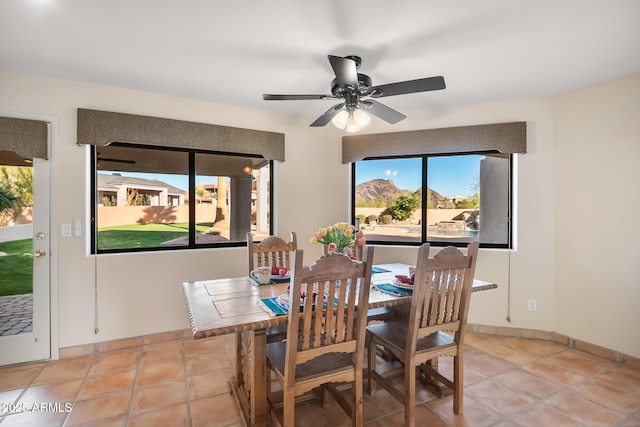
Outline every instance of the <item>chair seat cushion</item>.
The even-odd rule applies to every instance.
[[[367,326],[367,334],[382,345],[390,348],[394,348],[403,352],[406,345],[408,331],[407,322],[391,322],[375,325]],[[455,342],[454,337],[442,331],[438,331],[417,341],[416,353],[425,352],[435,348],[442,349],[448,347],[455,348]]]
[[[297,366],[296,371],[296,382],[320,374],[324,375],[331,371],[338,372],[348,371],[354,369],[352,353],[328,353]],[[282,375],[284,374],[286,347],[286,342],[276,342],[267,344],[267,358],[268,365]]]

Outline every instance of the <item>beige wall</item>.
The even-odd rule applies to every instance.
[[[596,289],[618,301],[638,301],[638,275],[606,267],[592,261],[587,270],[605,271],[607,286],[592,273],[577,274],[568,266],[573,254],[587,254],[593,259],[621,244],[625,262],[633,252],[632,239],[617,239],[621,235],[587,234],[595,225],[586,219],[592,213],[560,201],[556,188],[568,188],[556,178],[579,180],[590,185],[570,187],[588,201],[596,189],[625,187],[624,195],[635,194],[621,176],[638,176],[630,155],[634,148],[625,140],[607,138],[617,129],[613,119],[632,121],[630,113],[620,118],[627,95],[619,90],[605,98],[617,114],[592,109],[584,111],[579,100],[560,96],[555,116],[553,99],[526,100],[446,109],[434,106],[418,111],[404,111],[409,118],[392,128],[374,119],[367,131],[371,133],[517,121],[528,121],[528,154],[516,157],[515,251],[481,250],[477,271],[478,278],[499,282],[498,290],[474,294],[469,321],[475,323],[577,333],[581,339],[640,356],[640,343],[630,344],[625,337],[629,333],[614,315],[621,310],[611,304],[606,315],[594,310]],[[88,218],[88,175],[87,148],[75,145],[76,108],[82,107],[281,132],[286,134],[286,162],[275,165],[275,197],[276,233],[285,235],[294,230],[308,260],[320,256],[320,248],[307,242],[318,226],[349,220],[349,166],[341,164],[341,132],[331,126],[319,129],[307,126],[316,117],[300,118],[114,88],[0,73],[0,110],[59,117],[58,146],[52,147],[53,231],[76,218]],[[63,347],[189,327],[180,282],[245,274],[245,248],[102,255],[96,259],[88,254],[87,238],[56,238],[53,258],[55,275],[52,279],[59,299],[58,342]],[[385,246],[376,248],[375,262],[405,261],[414,264],[417,248]],[[594,188],[596,172],[587,164],[599,165],[606,150],[621,144],[623,159],[616,165],[607,163]],[[587,135],[586,142],[599,147],[581,151],[585,157],[573,169],[573,151],[580,145],[583,113],[591,134],[600,134],[600,138]],[[593,284],[593,292],[576,304],[567,294],[587,276]],[[98,282],[98,319],[100,332],[94,335],[94,274]],[[570,218],[583,216],[580,225],[585,233],[564,233]],[[538,312],[528,312],[525,305],[530,297],[538,300]],[[635,82],[628,90],[637,90],[637,80],[612,84],[623,89]],[[507,322],[509,285],[511,289],[511,323]],[[633,209],[620,209],[620,215],[633,215]],[[607,121],[597,118],[598,114],[607,115]]]
[[[640,73],[557,97],[554,102],[556,187],[555,192],[556,249],[555,288],[555,325],[558,332],[632,355],[640,356],[640,334],[636,329],[640,324],[640,254],[638,247],[640,240],[640,223],[636,220],[640,209],[640,164]]]

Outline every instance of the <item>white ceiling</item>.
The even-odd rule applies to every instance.
[[[371,76],[375,85],[438,75],[446,77],[446,90],[382,98],[384,104],[404,112],[423,107],[443,107],[500,100],[545,97],[640,71],[640,0],[457,0],[413,0],[392,2],[387,0],[243,0],[227,1],[205,0],[0,0],[0,71],[39,75],[313,117],[318,116],[337,101],[262,101],[262,93],[290,94],[329,93],[333,73],[326,55],[359,55],[364,59],[360,72]]]

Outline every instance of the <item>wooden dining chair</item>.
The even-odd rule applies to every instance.
[[[252,233],[247,233],[248,262],[249,272],[259,267],[274,267],[284,267],[290,270],[291,264],[291,255],[297,248],[297,238],[295,232],[291,232],[290,243],[280,237],[272,235],[265,238],[259,242],[254,242]]]
[[[338,254],[322,256],[311,267],[303,267],[303,250],[296,250],[289,297],[287,341],[267,344],[267,365],[279,382],[283,393],[283,427],[294,427],[295,398],[320,387],[323,403],[327,393],[331,394],[346,413],[351,417],[353,426],[363,426],[363,369],[365,342],[366,316],[357,316],[357,309],[368,306],[374,248],[366,248],[361,262],[355,262],[348,257]],[[350,403],[337,389],[335,383],[351,383],[352,398]],[[275,406],[269,397],[270,409],[275,413]],[[271,396],[269,384],[266,395]],[[301,301],[301,292],[307,296]]]
[[[259,242],[254,242],[252,233],[247,234],[248,261],[248,273],[259,267],[283,267],[291,270],[291,259],[297,247],[297,237],[295,232],[291,232],[290,237],[290,242],[286,242],[283,238],[273,235],[268,236]],[[286,324],[272,327],[266,329],[267,342],[280,341],[286,338]],[[238,346],[242,340],[238,336]]]
[[[367,371],[369,394],[375,394],[376,384],[380,384],[392,395],[405,406],[405,426],[415,426],[415,411],[416,377],[417,371],[434,377],[453,390],[453,410],[455,414],[463,414],[463,344],[478,251],[479,243],[475,241],[468,245],[466,255],[457,248],[449,246],[439,251],[433,258],[429,257],[430,244],[426,243],[420,247],[417,261],[416,274],[408,319],[400,320],[367,327],[368,356]],[[401,362],[402,367],[396,371],[382,373],[376,370],[376,346],[381,346]],[[453,380],[446,378],[430,366],[429,361],[440,356],[454,356]],[[404,374],[404,381],[400,385],[391,379],[400,374]]]

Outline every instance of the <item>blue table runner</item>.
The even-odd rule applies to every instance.
[[[408,289],[397,286],[392,284],[387,283],[375,284],[375,287],[381,291],[395,296],[403,297],[412,295],[412,289]]]

